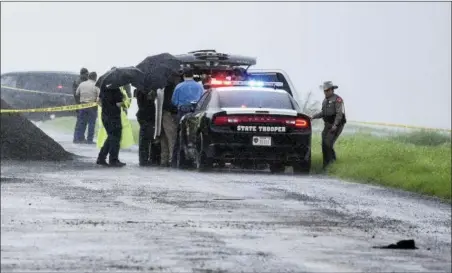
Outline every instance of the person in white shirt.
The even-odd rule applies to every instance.
[[[95,144],[94,139],[95,128],[97,117],[97,106],[79,110],[75,131],[76,139],[85,139],[84,136],[88,126],[88,134],[86,140],[86,144]],[[100,90],[95,84],[97,79],[97,72],[91,72],[88,76],[88,80],[80,83],[76,91],[76,96],[80,96],[80,104],[97,102],[99,96]]]

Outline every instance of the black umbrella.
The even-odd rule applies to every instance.
[[[163,53],[151,56],[150,56],[146,58],[136,66],[136,67],[142,71],[146,74],[152,73],[158,67],[163,64],[173,69],[179,69],[182,63],[181,61],[174,56],[168,53]]]
[[[107,72],[98,79],[96,83],[96,86],[102,89],[103,87],[112,88],[118,88],[130,84],[138,88],[143,88],[144,84],[145,74],[139,69],[135,67],[121,67],[119,68],[114,68]]]
[[[167,85],[168,81],[173,75],[178,74],[181,67],[182,62],[174,56],[168,53],[161,53],[161,54],[150,56],[145,59],[136,66],[138,68],[145,73],[145,89],[149,89],[156,90],[159,88],[163,88]]]
[[[157,89],[166,87],[172,77],[180,75],[179,69],[175,69],[165,65],[161,65],[156,67],[152,73],[147,73],[145,76],[144,85],[146,90],[157,90]]]

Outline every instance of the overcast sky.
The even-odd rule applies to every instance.
[[[258,60],[258,68],[281,68],[289,74],[299,93],[305,94],[312,89],[320,100],[324,94],[317,88],[324,80],[333,80],[340,88],[336,91],[345,101],[347,115],[350,120],[375,121],[447,128],[451,128],[451,3],[111,3],[61,3],[1,3],[1,72],[28,70],[61,70],[78,72],[82,65],[101,74],[113,66],[124,66],[135,65],[149,55],[165,52],[176,54],[198,49],[212,48],[224,52],[255,56]]]

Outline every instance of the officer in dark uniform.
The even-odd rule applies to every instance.
[[[132,97],[131,88],[131,84],[128,84],[121,87],[125,88],[124,89],[129,99],[130,98]],[[123,109],[126,114],[128,113],[128,110],[125,108]],[[110,69],[112,70],[118,68],[114,66]]]
[[[77,96],[76,91],[81,82],[87,81],[88,79],[88,73],[89,75],[88,69],[84,68],[81,68],[79,78],[73,82],[73,94],[75,102],[75,104],[80,104],[80,95],[78,95]],[[75,128],[74,130],[73,143],[82,143],[86,142],[86,139],[78,139],[76,134],[77,130]],[[76,110],[77,116],[77,120],[78,118],[78,116],[79,110]]]
[[[155,114],[156,110],[154,100],[155,100],[156,92],[155,91],[145,92],[141,90],[136,89],[134,93],[137,100],[138,110],[137,115],[136,113],[137,120],[140,126],[139,135],[139,166],[148,166],[155,165],[159,164],[160,158],[160,145],[154,141],[155,119]]]
[[[323,118],[324,122],[324,129],[322,132],[322,141],[323,163],[323,167],[326,168],[330,164],[336,160],[336,154],[334,148],[335,143],[342,131],[346,122],[345,109],[343,99],[333,91],[339,87],[335,85],[330,81],[326,81],[321,87],[324,91],[325,94],[325,98],[322,104],[322,110],[311,117],[314,119]]]
[[[73,82],[73,93],[76,104],[80,104],[80,96],[78,96],[76,95],[76,91],[81,82],[89,80],[88,79],[88,73],[89,75],[88,69],[84,68],[81,68],[79,78]]]
[[[119,88],[107,88],[102,85],[99,97],[100,101],[99,102],[102,108],[101,119],[107,133],[107,138],[98,155],[97,164],[102,165],[106,165],[113,167],[122,167],[127,165],[119,160],[120,141],[122,133],[121,114],[121,108],[124,104],[123,99],[123,94]],[[109,155],[109,162],[107,165],[106,159],[107,155]]]

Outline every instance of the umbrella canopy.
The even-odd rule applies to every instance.
[[[173,69],[170,67],[163,65],[159,65],[161,66],[156,67],[154,71],[151,73],[145,75],[144,85],[145,89],[157,90],[157,89],[166,87],[170,81],[172,77],[180,75],[179,69]]]
[[[118,88],[130,84],[138,88],[143,88],[144,84],[145,74],[139,69],[135,67],[122,67],[118,68],[114,68],[102,75],[96,82],[96,86],[103,89],[103,87],[112,88]]]
[[[182,63],[179,59],[172,55],[168,53],[162,53],[156,55],[150,56],[146,58],[136,66],[136,67],[142,71],[146,74],[152,73],[158,66],[162,65],[162,64],[174,69],[180,69]]]
[[[144,84],[146,89],[156,90],[160,88],[164,88],[167,84],[170,78],[174,75],[178,75],[181,68],[182,62],[174,56],[168,53],[161,53],[161,54],[150,56],[145,59],[136,66],[139,69],[144,72],[145,76],[145,80]]]

